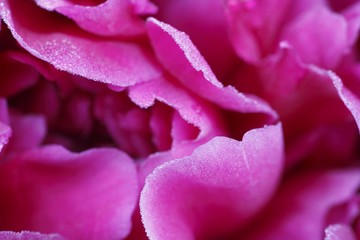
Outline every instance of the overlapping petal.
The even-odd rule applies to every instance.
[[[331,9],[326,1],[321,0],[311,1],[282,1],[280,5],[276,2],[266,0],[260,1],[232,1],[230,0],[226,2],[227,17],[229,23],[230,37],[235,48],[239,56],[249,63],[258,64],[268,57],[274,54],[282,41],[287,41],[295,50],[304,62],[318,65],[320,67],[331,68],[337,65],[343,56],[349,52],[357,24],[354,20],[354,14],[349,14],[347,18]]]
[[[237,57],[228,39],[227,24],[222,0],[198,0],[194,5],[192,0],[184,0],[180,1],[174,0],[155,0],[154,3],[158,6],[159,10],[156,16],[157,19],[168,24],[181,31],[184,31],[188,35],[199,50],[210,66],[212,70],[219,79],[224,80],[231,74],[232,69],[237,67]],[[211,17],[209,17],[209,13],[211,13]]]
[[[144,21],[137,15],[148,15],[156,13],[156,6],[146,0],[135,1],[125,0],[109,0],[94,6],[86,6],[74,4],[72,1],[64,0],[66,1],[52,1],[36,0],[36,3],[40,6],[48,10],[52,11],[54,10],[72,19],[81,27],[85,30],[97,35],[112,36],[112,35],[129,36],[137,35],[145,32]]]
[[[178,81],[189,90],[210,101],[226,109],[242,112],[253,113],[263,113],[269,115],[269,118],[276,119],[278,115],[266,103],[257,97],[243,94],[238,92],[231,86],[224,87],[217,79],[213,73],[205,60],[186,34],[177,30],[172,27],[153,18],[150,18],[147,23],[147,27],[151,42],[155,50],[157,56],[159,60],[168,71],[175,76]]]
[[[273,201],[269,203],[268,208],[255,220],[256,224],[251,228],[250,233],[241,235],[245,239],[253,240],[262,239],[289,239],[300,240],[307,239],[311,240],[322,239],[326,225],[326,217],[330,208],[351,198],[356,192],[360,183],[360,169],[356,169],[336,170],[319,173],[304,173],[287,180],[285,184],[280,189]]]
[[[230,234],[242,225],[264,205],[273,193],[282,169],[283,148],[281,124],[248,131],[241,142],[224,137],[218,137],[200,146],[189,156],[174,160],[161,165],[148,177],[141,195],[140,204],[142,217],[149,239],[201,239],[221,237],[223,238]]]
[[[325,69],[329,69],[337,66],[340,61],[342,56],[349,52],[350,47],[347,35],[347,23],[344,17],[333,13],[325,8],[314,8],[309,11],[305,12],[300,16],[286,26],[281,37],[281,39],[288,42],[295,50],[302,60],[304,62],[314,64]]]
[[[135,43],[97,37],[81,31],[77,26],[40,8],[30,1],[11,1],[3,0],[0,9],[1,17],[10,29],[13,35],[21,45],[25,49],[35,56],[50,63],[59,69],[91,79],[107,83],[118,86],[128,86],[136,83],[150,80],[161,75],[155,62],[145,48]],[[28,19],[33,19],[29,23]]]
[[[25,229],[47,233],[58,233],[69,239],[121,239],[129,234],[131,227],[131,218],[138,196],[138,186],[135,165],[127,155],[115,149],[93,149],[79,154],[71,153],[59,146],[50,146],[39,149],[34,149],[22,154],[14,155],[0,166],[0,191],[1,195],[0,204],[2,215],[0,222],[0,228],[6,230],[21,231]]]

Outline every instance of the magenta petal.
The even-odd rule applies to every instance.
[[[254,220],[255,225],[251,229],[247,235],[241,235],[248,240],[260,240],[264,239],[269,240],[289,239],[296,240],[312,239],[316,240],[322,238],[324,229],[326,225],[325,221],[329,210],[334,206],[343,202],[351,198],[359,186],[360,182],[360,175],[359,169],[348,169],[344,170],[327,172],[316,172],[301,174],[288,178],[275,197],[269,204],[267,208],[258,218]]]
[[[156,7],[147,1],[114,0],[108,0],[101,4],[94,6],[85,6],[77,5],[69,1],[52,1],[36,0],[37,5],[49,10],[54,10],[72,19],[83,29],[98,35],[103,35],[107,36],[116,35],[129,36],[139,34],[145,32],[144,21],[137,15],[142,14],[154,14],[156,11]],[[136,13],[135,10],[139,10]]]
[[[271,118],[276,119],[277,115],[273,109],[263,101],[256,97],[240,93],[234,88],[230,86],[224,87],[217,79],[211,70],[207,63],[186,34],[177,30],[172,27],[153,18],[147,20],[147,28],[151,42],[160,61],[165,67],[169,71],[186,87],[197,94],[206,99],[217,104],[226,109],[240,112],[263,113],[268,114]]]
[[[339,63],[340,59],[349,49],[349,42],[347,38],[347,23],[344,17],[333,13],[323,8],[316,8],[306,12],[302,15],[298,17],[295,21],[288,25],[284,31],[283,39],[289,42],[295,49],[298,54],[304,62],[314,64],[324,68],[333,68]]]
[[[10,127],[1,122],[0,123],[0,153],[3,148],[8,142],[11,135],[11,131]]]
[[[360,3],[358,2],[355,3],[357,4],[354,4],[343,13],[343,15],[345,18],[347,22],[348,30],[348,37],[349,45],[352,45],[357,42],[356,41],[359,33],[360,27]]]
[[[0,221],[0,229],[19,231],[25,229],[47,233],[56,232],[69,239],[122,239],[129,234],[131,227],[131,217],[136,205],[138,197],[138,186],[136,169],[131,159],[123,153],[114,149],[94,149],[78,154],[71,153],[61,147],[51,146],[30,151],[7,160],[0,168],[0,191],[1,195],[0,204],[2,215]]]
[[[154,170],[147,179],[143,190],[141,194],[140,205],[143,222],[149,239],[213,239],[217,237],[221,239],[242,225],[268,201],[276,186],[282,168],[283,146],[281,124],[248,131],[241,142],[224,137],[217,137],[196,149],[191,155],[165,163]]]
[[[42,234],[37,232],[33,232],[25,231],[19,232],[1,231],[0,234],[0,240],[60,240],[64,239],[63,237],[57,234]]]
[[[6,102],[5,100],[0,98],[0,152],[1,152],[3,148],[8,142],[12,132],[10,127],[8,126],[9,122],[9,115]]]
[[[49,13],[41,9],[29,1],[21,1],[17,0],[9,1],[4,0],[0,8],[0,13],[4,21],[8,26],[19,43],[27,50],[35,56],[50,63],[59,69],[91,79],[107,83],[118,86],[128,86],[140,82],[147,81],[160,75],[155,63],[145,51],[146,50],[133,43],[110,40],[87,34],[68,22],[58,18],[53,13]]]
[[[237,62],[235,54],[228,38],[225,14],[223,6],[223,0],[197,0],[195,5],[192,0],[155,0],[154,2],[159,6],[159,13],[156,15],[158,19],[182,31],[186,32],[194,43],[199,49],[211,67],[211,68],[220,79],[225,79],[234,66]]]
[[[7,148],[7,151],[15,152],[18,151],[23,151],[29,149],[38,147],[44,139],[47,132],[45,119],[41,116],[37,115],[27,115],[23,116],[13,114],[11,118],[12,137]]]
[[[357,239],[351,228],[349,226],[338,224],[334,225],[332,225],[328,226],[325,230],[325,233],[326,235],[324,240],[357,240]]]
[[[343,85],[342,81],[335,73],[331,71],[327,71],[326,73],[331,80],[337,91],[339,95],[339,96],[346,106],[350,111],[354,118],[360,132],[360,99],[348,89]]]
[[[1,77],[0,90],[0,97],[8,97],[13,95],[35,84],[39,77],[39,75],[37,71],[29,65],[23,64],[17,60],[14,56],[11,56],[11,52],[10,54],[0,54],[0,69],[2,69]]]
[[[199,128],[201,132],[201,136],[210,136],[222,135],[224,131],[218,121],[216,114],[210,109],[205,106],[201,102],[197,101],[189,94],[185,90],[174,85],[162,78],[161,78],[134,86],[129,89],[129,96],[133,102],[142,107],[146,108],[153,105],[156,100],[163,102],[175,109],[180,113],[181,117],[189,123]]]
[[[279,2],[270,0],[256,1],[252,0],[248,1],[240,1],[226,0],[226,12],[229,24],[229,28],[230,38],[235,49],[238,55],[247,62],[254,63],[258,62],[269,53],[274,50],[277,44],[277,34],[286,15],[289,11],[289,6],[291,1],[286,0]]]

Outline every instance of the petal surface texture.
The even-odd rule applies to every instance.
[[[54,145],[16,155],[9,159],[0,166],[0,191],[1,195],[0,204],[2,215],[0,222],[1,229],[16,231],[20,231],[24,229],[46,233],[58,233],[68,239],[120,239],[125,237],[131,229],[131,217],[135,207],[138,196],[137,176],[135,167],[131,159],[123,153],[114,149],[95,149],[76,154]]]
[[[283,150],[281,124],[248,131],[241,142],[224,137],[217,137],[198,148],[189,156],[168,162],[159,167],[148,177],[141,195],[140,206],[144,225],[150,239],[197,239],[222,238],[242,225],[265,204],[272,194],[278,182],[278,178],[282,168]]]

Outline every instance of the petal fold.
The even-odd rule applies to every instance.
[[[52,13],[40,8],[30,1],[9,1],[5,0],[0,7],[0,13],[3,19],[20,45],[35,56],[53,65],[55,68],[90,79],[107,83],[117,86],[127,86],[150,80],[161,75],[155,62],[145,48],[131,42],[107,39],[94,36],[83,31],[73,24],[68,22]],[[33,19],[29,23],[28,19]]]
[[[201,54],[184,32],[181,32],[170,26],[153,18],[149,18],[147,22],[147,28],[150,39],[159,60],[168,71],[175,76],[179,82],[189,90],[210,101],[226,109],[236,111],[250,113],[264,113],[273,119],[277,119],[277,114],[269,105],[257,97],[240,93],[236,89],[231,86],[224,87],[218,80]]]
[[[202,145],[189,156],[174,160],[160,166],[148,177],[141,195],[140,206],[143,221],[149,239],[196,239],[223,238],[237,229],[259,210],[270,198],[278,182],[282,167],[283,153],[283,148],[281,124],[270,126],[259,129],[255,129],[245,134],[241,142],[224,137],[217,137]]]
[[[0,166],[0,207],[2,214],[0,221],[0,228],[5,230],[20,231],[24,229],[46,233],[58,233],[68,239],[122,239],[129,234],[131,227],[131,217],[135,208],[138,197],[138,188],[136,168],[133,162],[126,154],[114,149],[95,149],[76,154],[70,152],[59,146],[55,145],[36,149],[18,155],[14,155]]]

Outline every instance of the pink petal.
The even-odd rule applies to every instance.
[[[2,70],[1,77],[2,79],[0,85],[0,97],[9,97],[35,84],[39,77],[38,73],[35,69],[28,65],[20,62],[15,59],[9,53],[5,54],[3,52],[0,56],[0,67]]]
[[[155,144],[159,146],[160,139],[165,145],[162,147],[171,145],[171,150],[164,152],[158,152],[147,157],[146,160],[140,163],[139,172],[140,184],[144,182],[145,178],[158,166],[170,160],[188,155],[198,146],[216,136],[222,136],[227,135],[219,115],[216,111],[203,102],[195,98],[183,89],[171,83],[171,80],[159,78],[149,82],[130,87],[129,92],[129,96],[131,100],[141,107],[146,108],[151,106],[151,110],[154,114],[151,123],[153,131]],[[179,116],[185,123],[181,129],[177,129],[175,121],[167,130],[165,125],[160,128],[155,118],[158,113],[163,121],[167,119],[171,121],[168,111],[164,111],[157,113],[156,101],[163,103],[173,109],[172,114],[179,114]],[[197,136],[189,135],[192,138],[187,141],[177,142],[180,136],[175,131],[180,131],[185,134],[193,130],[196,132]],[[172,138],[176,135],[175,139]]]
[[[351,198],[359,186],[360,182],[360,178],[359,169],[348,169],[329,172],[318,172],[299,174],[288,179],[275,196],[274,200],[269,203],[267,209],[254,220],[254,228],[250,228],[247,234],[242,234],[243,239],[254,240],[266,239],[271,240],[288,239],[297,240],[312,239],[316,240],[322,238],[325,224],[325,218],[330,208]]]
[[[11,128],[8,126],[9,120],[9,116],[6,102],[5,100],[0,98],[0,152],[1,152],[3,148],[8,142],[12,132]]]
[[[6,150],[9,152],[20,152],[29,149],[35,148],[39,146],[44,139],[47,132],[47,128],[45,120],[42,116],[36,115],[28,115],[22,116],[13,114],[11,117],[12,136]]]
[[[96,96],[95,109],[95,116],[107,129],[107,131],[118,146],[132,156],[137,158],[146,156],[154,151],[151,141],[151,133],[149,123],[150,113],[133,104],[128,97],[126,92],[116,93],[109,92]]]
[[[324,240],[355,240],[357,239],[350,227],[345,225],[337,224],[336,225],[332,225],[328,226],[325,230],[325,233],[326,235]]]
[[[25,231],[19,232],[1,231],[0,234],[0,240],[60,240],[64,239],[63,237],[57,234],[42,234],[37,232],[33,232]]]
[[[360,132],[360,98],[355,95],[348,89],[343,85],[342,81],[335,73],[331,71],[327,71],[326,73],[331,80],[337,91],[339,95],[339,96],[349,110],[353,116],[358,127]]]
[[[8,159],[0,168],[0,191],[1,195],[0,204],[2,215],[0,222],[0,229],[19,231],[25,229],[47,233],[56,232],[70,239],[121,239],[129,234],[131,227],[131,217],[136,205],[138,194],[137,176],[135,167],[131,159],[123,153],[114,149],[94,149],[78,154],[71,153],[61,147],[55,146],[50,146],[40,149],[36,149]]]
[[[255,63],[260,61],[264,57],[276,49],[278,39],[278,32],[283,22],[286,15],[289,11],[290,6],[293,2],[285,0],[280,3],[269,0],[259,1],[254,0],[246,1],[240,1],[226,0],[226,12],[229,24],[230,39],[239,57],[250,63]]]
[[[154,2],[159,8],[159,13],[156,15],[159,20],[165,22],[177,29],[186,32],[209,64],[218,78],[222,80],[226,78],[236,65],[237,59],[229,40],[226,25],[226,20],[223,8],[223,0],[198,0],[195,5],[192,0],[184,0],[180,1],[176,0],[155,0]]]
[[[313,64],[325,68],[332,68],[338,64],[342,56],[350,50],[349,48],[347,36],[347,23],[342,16],[335,14],[324,8],[314,8],[297,17],[294,21],[287,25],[281,38],[289,43],[293,47],[304,62]]]
[[[8,142],[11,135],[11,128],[5,124],[1,122],[0,123],[0,152],[1,152],[3,148]]]
[[[326,218],[326,222],[328,225],[335,224],[339,224],[350,225],[348,226],[354,225],[356,226],[357,219],[360,215],[360,196],[356,196],[356,194],[355,193],[354,197],[350,198],[346,201],[334,206],[329,210]]]
[[[171,132],[171,118],[173,114],[173,109],[163,104],[154,104],[152,108],[151,109],[151,113],[150,122],[149,122],[152,132],[152,140],[154,144],[158,150],[163,151],[170,149],[172,144],[172,140],[170,132]]]
[[[276,186],[282,168],[283,146],[280,124],[250,131],[246,134],[241,142],[223,137],[218,137],[199,147],[189,156],[168,162],[160,166],[147,178],[145,186],[141,194],[140,205],[142,217],[147,234],[150,239],[198,239],[221,238],[231,233],[245,223],[252,216],[268,201]]]
[[[313,64],[304,64],[294,48],[285,42],[282,42],[277,52],[263,61],[255,70],[258,75],[252,78],[254,83],[249,82],[259,88],[258,94],[268,101],[274,109],[276,109],[282,121],[284,128],[285,141],[287,142],[287,164],[291,165],[299,160],[310,159],[312,163],[321,163],[326,165],[330,163],[343,163],[347,160],[352,159],[354,151],[357,146],[357,140],[356,125],[352,118],[351,114],[344,104],[347,97],[341,95],[339,89],[334,88],[334,81],[327,71],[313,65]],[[350,102],[355,105],[356,101],[356,97],[354,95]],[[354,106],[352,111],[354,116],[356,109]],[[348,76],[343,78],[349,80]],[[239,82],[243,78],[239,78]]]
[[[54,14],[42,10],[28,0],[24,2],[19,0],[11,1],[4,0],[0,9],[0,13],[4,21],[11,30],[13,35],[21,45],[23,47],[35,56],[50,63],[59,69],[91,79],[119,86],[128,86],[140,82],[147,81],[160,75],[160,73],[155,63],[145,49],[133,43],[118,41],[95,37],[82,31],[72,24],[58,17]]]
[[[256,97],[239,93],[231,86],[225,87],[219,82],[204,59],[185,33],[180,32],[172,27],[153,18],[147,20],[147,28],[152,45],[159,60],[169,72],[176,76],[178,81],[192,92],[210,101],[215,103],[223,108],[239,112],[252,113],[264,113],[273,119],[277,119],[277,114],[263,101]]]
[[[67,0],[61,1],[36,0],[36,3],[40,6],[50,11],[54,10],[62,14],[75,21],[81,28],[94,34],[107,36],[116,35],[129,36],[145,33],[144,22],[138,15],[143,15],[154,14],[156,11],[156,6],[147,1],[113,0],[108,0],[101,4],[94,6],[85,6],[77,5],[72,2]]]
[[[333,0],[327,0],[328,3],[333,10],[337,12],[342,12],[347,11],[350,7],[351,9],[354,5],[358,4],[358,1],[356,0],[345,0],[341,1]]]
[[[356,1],[354,1],[354,3],[347,8],[342,14],[346,20],[347,24],[348,34],[347,39],[348,37],[349,44],[350,46],[355,44],[359,34],[360,26],[360,3]],[[346,1],[341,1],[341,3],[345,2]]]
[[[167,79],[159,78],[152,81],[134,86],[129,89],[129,96],[131,100],[141,107],[146,108],[152,106],[156,100],[163,102],[178,111],[183,119],[192,124],[200,129],[201,133],[199,137],[211,134],[211,136],[222,135],[224,132],[219,122],[218,117],[213,111],[213,110],[201,102],[195,99],[183,89],[178,87],[175,85],[170,83]]]
[[[9,113],[6,99],[2,98],[0,98],[0,121],[6,124],[9,124]]]
[[[182,144],[184,140],[185,141],[190,141],[188,140],[196,139],[199,134],[199,129],[198,129],[192,125],[188,124],[178,113],[179,112],[175,112],[173,115],[172,124],[171,135],[173,143],[173,145]]]

